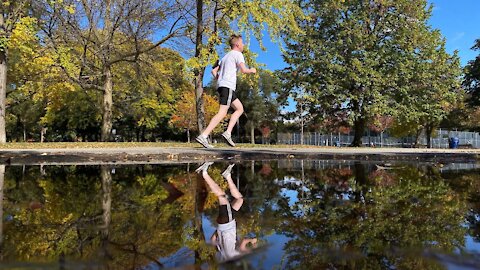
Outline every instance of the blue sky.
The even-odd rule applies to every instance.
[[[453,53],[456,50],[458,50],[462,66],[465,66],[469,61],[474,59],[480,52],[476,52],[470,49],[473,45],[475,40],[480,38],[480,0],[429,0],[429,3],[433,4],[434,8],[429,23],[433,29],[439,29],[442,34],[446,39],[446,48],[449,53]],[[286,67],[277,44],[271,42],[268,36],[264,36],[263,41],[267,51],[262,51],[259,46],[257,41],[252,40],[250,44],[250,48],[253,52],[258,53],[257,62],[265,64],[267,69],[272,70],[282,69]],[[290,100],[290,105],[283,109],[287,111],[295,111],[295,104]],[[210,80],[207,75],[206,83]]]
[[[430,19],[430,25],[435,29],[439,29],[446,40],[446,47],[448,52],[453,53],[454,50],[458,50],[462,66],[466,65],[469,60],[473,60],[479,52],[475,52],[469,49],[473,46],[475,40],[480,38],[480,0],[429,0],[434,6],[432,16]],[[250,47],[251,50],[259,54],[257,61],[266,64],[266,68],[270,70],[282,69],[286,66],[282,59],[280,50],[278,49],[278,45],[271,42],[268,37],[264,37],[263,42],[268,51],[264,52],[258,47],[258,42],[252,40]]]

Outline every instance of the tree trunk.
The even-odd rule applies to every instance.
[[[111,220],[112,186],[112,179],[110,167],[106,165],[102,165],[101,168],[102,202],[102,223],[100,227],[101,235],[101,242],[102,247],[100,253],[103,258],[109,258],[110,255],[107,249],[109,236],[109,228]]]
[[[251,139],[251,144],[255,144],[255,140],[254,129],[254,127],[252,123],[250,131]]]
[[[354,126],[354,138],[350,146],[354,147],[358,147],[362,146],[362,138],[365,128],[365,119],[362,117],[358,117],[355,119]]]
[[[102,227],[101,225],[102,231],[102,236],[108,239],[108,229],[110,224],[111,218],[111,208],[112,198],[111,199],[112,180],[111,171],[108,165],[102,165],[101,168],[102,193]]]
[[[300,111],[301,125],[300,143],[302,146],[304,143],[304,126],[303,109],[303,102],[300,107]]]
[[[195,94],[196,104],[197,120],[198,132],[200,133],[204,130],[206,126],[205,119],[205,111],[204,106],[203,91],[203,81],[204,69],[202,68],[203,69],[199,70],[195,76]]]
[[[206,200],[208,193],[206,190],[205,181],[197,181],[200,179],[197,179],[195,187],[194,204],[193,237],[200,243],[205,243],[205,236],[203,232],[203,228],[202,213],[204,209]],[[195,264],[197,265],[201,265],[203,261],[200,255],[201,254],[200,250],[202,245],[198,245],[194,252]],[[201,179],[198,175],[197,177]],[[190,179],[190,173],[189,176]]]
[[[190,137],[190,130],[191,129],[187,128],[187,142],[190,143],[191,142]]]
[[[434,125],[430,123],[426,125],[425,128],[427,143],[427,148],[431,148],[431,138],[433,133],[433,129]]]
[[[4,51],[0,51],[0,143],[5,143],[6,141],[6,128],[5,124],[6,110],[6,98],[7,76],[7,54],[6,49],[5,47]]]
[[[418,129],[420,130],[417,130],[415,138],[415,142],[414,144],[415,148],[419,148],[420,141],[420,137],[422,130],[423,129]]]
[[[364,207],[360,206],[355,212],[355,218],[362,219],[366,218],[365,196],[368,192],[368,187],[367,183],[368,181],[366,166],[359,162],[355,162],[354,167],[355,185],[361,187],[353,192],[353,201]]]
[[[380,135],[380,147],[383,147],[383,137],[384,131],[382,131]]]
[[[101,137],[101,141],[105,142],[110,140],[110,136],[112,127],[112,111],[113,97],[112,99],[113,91],[113,84],[112,77],[111,68],[107,66],[104,72],[105,80],[104,84],[103,107],[103,115],[102,124]]]
[[[4,186],[5,170],[5,165],[0,165],[0,251],[3,250],[3,200],[4,194],[3,190]]]
[[[46,127],[42,127],[41,130],[41,137],[40,142],[43,143],[45,139],[45,136],[47,129]]]
[[[205,115],[203,95],[203,78],[205,70],[204,66],[194,70],[195,78],[195,95],[196,103],[197,121],[199,134],[203,131],[206,126],[205,121]],[[201,50],[203,43],[203,0],[196,0],[196,31],[195,52],[195,56],[198,60],[200,58]]]
[[[146,129],[145,126],[143,126],[141,131],[141,135],[140,139],[141,137],[141,142],[145,142],[146,141],[145,134]]]

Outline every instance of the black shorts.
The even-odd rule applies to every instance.
[[[227,223],[231,221],[228,214],[228,206],[226,205],[219,205],[219,213],[217,219],[217,223],[219,224],[223,224]],[[232,221],[237,215],[238,211],[230,207],[232,214]]]
[[[225,105],[230,106],[232,102],[238,99],[236,95],[235,90],[227,88],[228,87],[219,87],[217,90],[219,94],[219,101],[220,105]]]

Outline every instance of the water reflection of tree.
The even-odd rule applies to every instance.
[[[172,201],[171,197],[175,190],[186,189],[188,185],[183,168],[173,169],[144,168],[140,172],[137,167],[118,168],[112,180],[112,167],[75,167],[47,167],[45,176],[40,175],[38,167],[28,167],[24,177],[14,169],[6,177],[5,213],[13,218],[5,224],[5,240],[4,261],[15,260],[40,262],[56,260],[64,256],[72,260],[80,260],[99,261],[99,257],[103,258],[107,268],[134,268],[157,262],[158,258],[168,256],[183,246],[180,228],[190,219],[189,212],[182,213],[182,209],[189,208],[191,204],[183,205],[186,201]]]
[[[455,171],[448,171],[442,174],[442,175],[447,181],[453,190],[455,190],[458,194],[462,194],[463,198],[468,202],[468,211],[466,215],[466,219],[469,230],[469,234],[478,242],[480,242],[480,170],[470,170],[472,171],[465,172],[459,175],[459,173]]]
[[[232,175],[239,178],[239,188],[247,199],[238,218],[240,238],[251,232],[260,239],[276,232],[282,232],[293,239],[285,246],[286,268],[316,269],[329,266],[340,268],[380,268],[390,265],[404,269],[437,267],[422,259],[391,251],[397,248],[413,248],[436,247],[447,250],[462,246],[465,228],[461,227],[466,212],[472,234],[479,236],[478,227],[480,183],[478,174],[454,175],[450,178],[433,167],[420,169],[408,167],[379,171],[363,164],[332,167],[328,169],[296,169],[279,165],[273,161],[238,163]],[[45,166],[43,176],[38,167],[9,167],[5,175],[4,188],[3,260],[44,261],[58,260],[63,253],[70,260],[98,260],[104,242],[105,268],[135,268],[153,264],[161,265],[165,261],[158,258],[166,257],[182,264],[196,263],[209,268],[217,267],[212,257],[216,250],[206,243],[203,231],[202,215],[214,219],[217,199],[209,196],[203,182],[185,166],[144,166],[105,167],[95,166],[61,167]],[[290,207],[288,198],[279,196],[285,188],[298,191],[300,200]],[[216,164],[211,172],[213,178],[221,179],[220,173],[228,164]],[[303,178],[300,184],[278,184],[278,180]],[[345,258],[346,253],[352,254],[356,260]],[[465,201],[469,202],[470,213],[466,210]],[[189,252],[180,252],[186,244]]]
[[[4,214],[3,216],[4,197],[4,187],[5,169],[5,165],[0,165],[0,258],[3,257],[3,220]]]
[[[353,177],[348,180],[349,188],[342,188],[346,174],[338,174],[338,185],[332,185],[331,173],[329,169],[321,171],[326,180],[321,178],[316,181],[307,180],[308,189],[308,200],[300,200],[291,207],[284,203],[277,213],[285,217],[282,229],[286,235],[293,238],[285,246],[286,258],[286,268],[317,269],[332,267],[371,269],[390,267],[406,269],[418,269],[427,266],[431,269],[440,266],[431,264],[418,256],[408,256],[401,252],[394,252],[398,249],[404,250],[434,248],[450,251],[463,245],[465,230],[462,226],[465,208],[463,201],[438,175],[413,168],[394,169],[388,173],[376,174],[374,179],[368,177],[364,164],[355,164]],[[391,185],[392,179],[395,179],[396,185]]]

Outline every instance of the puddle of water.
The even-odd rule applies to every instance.
[[[480,269],[480,170],[473,164],[449,164],[445,166],[401,163],[381,164],[346,161],[338,162],[324,161],[280,160],[276,161],[246,161],[237,163],[224,173],[231,164],[223,162],[212,163],[204,172],[194,172],[201,164],[164,165],[26,166],[0,167],[1,229],[0,269],[288,269]]]

